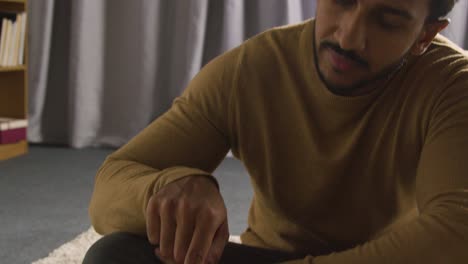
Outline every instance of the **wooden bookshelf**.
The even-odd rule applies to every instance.
[[[25,0],[0,0],[0,11],[17,12],[22,12],[27,10],[26,5],[27,7],[27,1]]]
[[[0,160],[4,160],[26,154],[28,151],[28,143],[25,141],[20,141],[20,142],[13,144],[0,145]]]
[[[26,69],[25,65],[18,65],[20,66],[4,67],[0,67],[0,73],[3,72],[8,72],[21,71],[25,71]]]
[[[19,3],[25,4],[26,2],[26,0],[3,0],[3,2],[6,2]]]
[[[12,67],[0,67],[0,116],[14,118],[27,119],[27,106],[28,102],[27,83],[27,64],[28,60],[27,47],[27,35],[26,33],[25,48],[25,65],[21,65]],[[0,160],[5,160],[28,153],[28,144],[25,140],[17,143],[0,145]],[[27,0],[0,0],[0,11],[15,12],[27,12]]]

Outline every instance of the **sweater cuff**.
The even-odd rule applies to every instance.
[[[175,166],[177,167],[172,167],[164,170],[160,172],[160,176],[154,186],[153,190],[153,194],[156,193],[165,186],[173,182],[186,177],[193,176],[204,176],[210,179],[216,186],[219,191],[219,186],[218,182],[214,176],[207,172],[199,169],[181,166]]]

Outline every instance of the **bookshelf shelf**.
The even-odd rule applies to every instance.
[[[0,145],[0,160],[4,160],[12,158],[27,153],[28,149],[28,145],[26,141],[20,141],[20,142],[12,144]]]
[[[17,3],[21,3],[25,4],[26,2],[26,0],[3,0],[3,2],[10,2]]]
[[[27,119],[27,98],[28,94],[27,89],[27,66],[28,62],[27,47],[25,47],[25,64],[11,67],[0,67],[0,117],[4,117],[22,119]],[[5,160],[28,153],[28,142],[25,140],[19,142],[10,144],[0,144],[0,160]],[[18,13],[27,11],[27,0],[0,0],[0,12],[13,12]],[[27,38],[24,42],[27,43]]]
[[[6,67],[0,67],[0,72],[9,72],[20,71],[24,71],[26,70],[26,66],[24,65],[18,65],[20,66]]]
[[[27,3],[26,0],[0,0],[0,11],[17,12],[21,12],[26,11],[26,7]]]

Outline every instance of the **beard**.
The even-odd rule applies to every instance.
[[[333,83],[326,79],[319,66],[318,59],[318,53],[314,40],[315,63],[318,73],[322,81],[326,86],[328,90],[337,95],[344,96],[352,96],[358,91],[367,86],[378,83],[380,81],[389,81],[407,62],[411,52],[407,51],[401,58],[387,66],[382,70],[378,73],[369,78],[361,80],[351,85],[337,85]],[[352,56],[352,59],[360,61],[356,56]],[[361,63],[365,68],[365,60]],[[345,54],[350,52],[342,51],[340,52]],[[320,49],[324,49],[326,47],[320,47]]]
[[[405,65],[408,57],[404,56],[396,62],[387,67],[379,73],[368,79],[361,80],[354,84],[347,86],[335,85],[330,82],[326,80],[318,66],[317,67],[320,77],[327,87],[331,92],[337,95],[344,96],[350,96],[354,94],[358,91],[367,86],[371,85],[380,81],[388,81]]]

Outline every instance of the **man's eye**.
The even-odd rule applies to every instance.
[[[394,23],[390,22],[385,19],[383,19],[380,15],[377,19],[377,24],[382,28],[385,30],[390,31],[394,31],[399,29],[403,26],[400,25],[400,23]]]
[[[379,25],[384,29],[390,31],[394,31],[400,28],[399,27],[399,26],[394,25],[384,22],[379,22]]]

